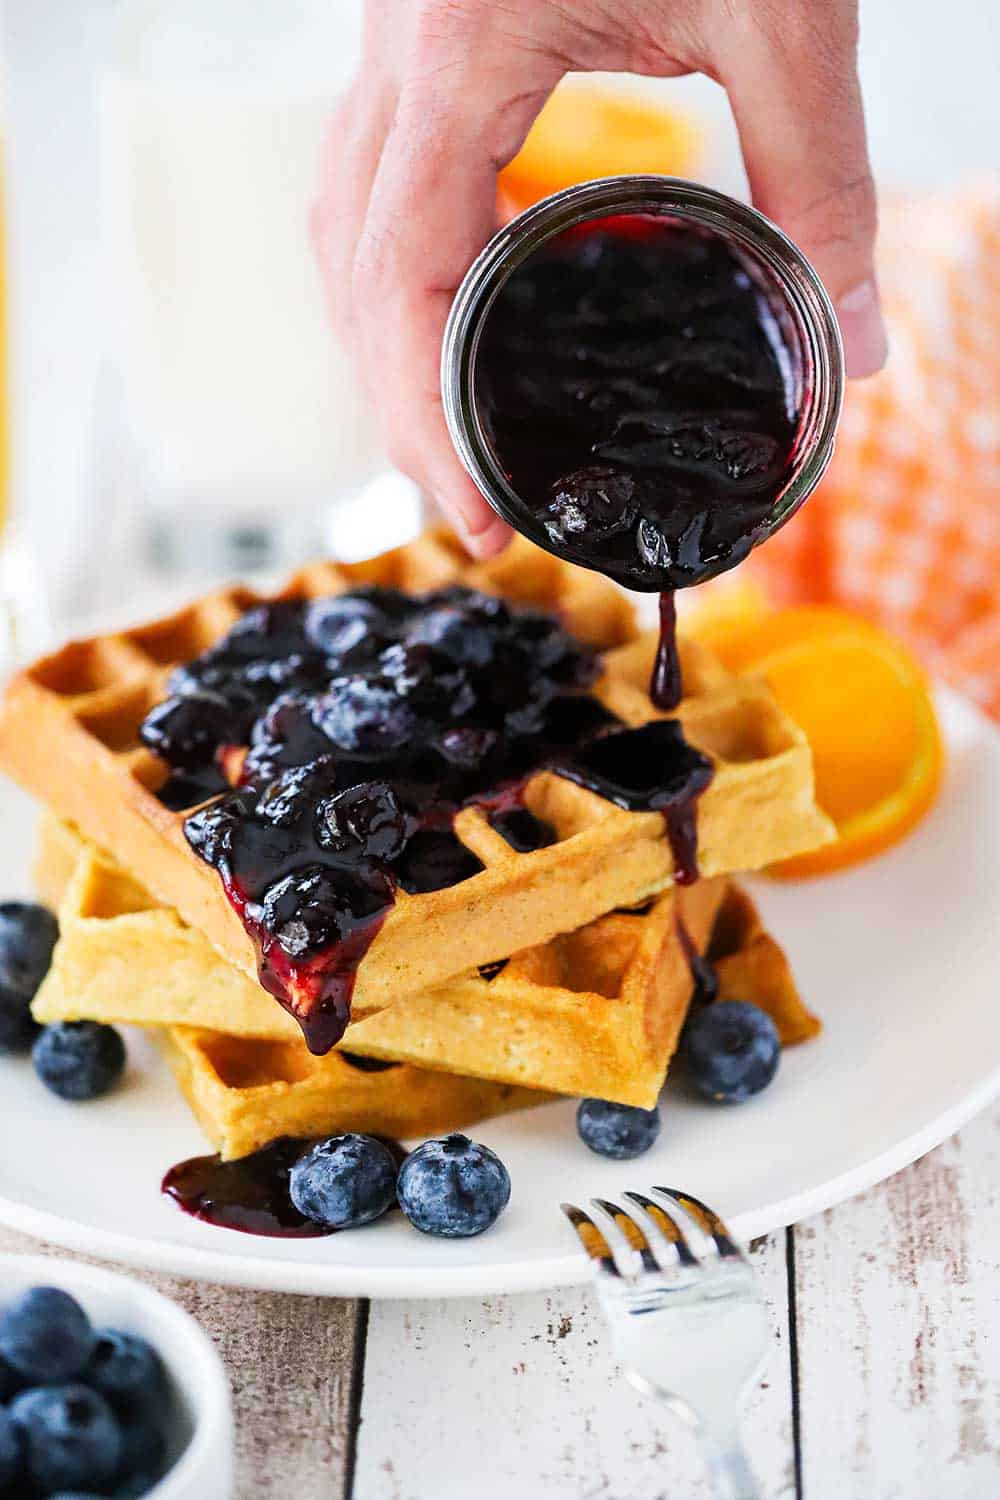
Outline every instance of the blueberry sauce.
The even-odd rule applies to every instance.
[[[553,845],[557,840],[556,830],[549,824],[538,818],[523,806],[513,806],[493,813],[489,820],[492,828],[499,833],[515,852],[526,853]]]
[[[789,480],[800,415],[791,385],[792,356],[759,278],[721,235],[676,218],[631,214],[595,219],[555,235],[518,267],[502,286],[486,318],[476,357],[476,392],[485,436],[534,533],[561,555],[607,574],[629,587],[663,593],[661,647],[650,693],[657,706],[668,711],[679,701],[681,685],[673,643],[673,611],[667,595],[735,565],[764,537],[775,503]]]
[[[690,970],[693,985],[691,1005],[695,1007],[713,1002],[717,997],[719,987],[716,971],[706,955],[702,954],[693,940],[681,915],[678,911],[675,915],[676,932]]]
[[[554,767],[562,775],[628,811],[660,811],[664,816],[675,863],[675,878],[679,884],[692,884],[698,877],[696,813],[696,800],[712,779],[712,761],[685,741],[679,722],[673,719],[656,720],[639,728],[611,733],[578,748],[571,757]]]
[[[351,1052],[341,1050],[337,1055],[346,1063],[353,1068],[361,1072],[374,1073],[386,1071],[401,1066],[397,1062],[359,1055]]]
[[[162,1191],[186,1214],[213,1225],[257,1236],[279,1238],[314,1238],[327,1236],[337,1231],[313,1222],[300,1213],[290,1197],[289,1176],[294,1163],[315,1141],[282,1138],[245,1157],[225,1162],[217,1154],[193,1158],[173,1166],[163,1178]],[[408,1153],[392,1138],[377,1136],[390,1151],[399,1167]]]
[[[659,609],[659,637],[650,684],[650,697],[655,707],[664,712],[672,711],[679,704],[682,694],[682,676],[676,638],[676,618],[675,597],[673,591],[665,591],[660,594]]]
[[[225,1162],[216,1154],[189,1159],[172,1167],[163,1178],[162,1191],[187,1214],[213,1225],[259,1236],[287,1238],[323,1237],[332,1231],[305,1218],[293,1205],[289,1190],[289,1173],[310,1142],[283,1138],[246,1157]]]
[[[377,587],[308,602],[283,601],[250,609],[223,639],[173,675],[170,696],[150,712],[140,731],[143,741],[172,767],[167,802],[174,808],[192,796],[183,829],[193,850],[215,870],[256,949],[260,982],[298,1021],[311,1051],[323,1054],[340,1040],[348,1023],[357,970],[395,902],[397,888],[414,895],[448,888],[482,872],[483,865],[452,831],[455,812],[476,804],[515,851],[545,848],[558,835],[522,805],[523,786],[533,773],[547,765],[576,780],[599,777],[619,750],[625,762],[607,795],[621,802],[622,786],[631,786],[629,807],[664,811],[682,879],[693,878],[696,862],[693,802],[705,783],[708,762],[686,745],[675,721],[649,749],[588,691],[601,669],[595,653],[568,635],[550,614],[513,609],[501,600],[456,586],[415,598]],[[574,757],[606,744],[600,764]],[[224,772],[226,791],[205,804]]]

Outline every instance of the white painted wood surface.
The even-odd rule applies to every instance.
[[[693,1435],[653,1403],[639,1399],[618,1377],[598,1309],[587,1291],[469,1301],[360,1304],[251,1293],[145,1276],[199,1318],[220,1346],[233,1384],[237,1418],[237,1499],[362,1500],[710,1500]],[[918,1164],[868,1194],[753,1247],[774,1325],[774,1347],[764,1383],[748,1407],[744,1426],[748,1448],[766,1500],[990,1500],[1000,1492],[1000,1113],[994,1108]],[[21,1237],[0,1231],[0,1250],[37,1248]]]
[[[833,1500],[984,1500],[1000,1492],[1000,1111],[992,1111],[919,1163],[872,1192],[768,1241],[754,1252],[775,1324],[775,1343],[765,1388],[755,1395],[744,1423],[748,1447],[765,1496]],[[707,1495],[700,1457],[690,1434],[652,1403],[641,1401],[617,1378],[598,1310],[587,1293],[565,1293],[473,1304],[382,1304],[371,1309],[354,1493],[362,1500],[450,1500],[472,1493],[484,1500],[515,1495],[640,1500]],[[799,1487],[795,1471],[795,1410],[801,1432]],[[793,1321],[797,1346],[794,1370],[788,1340]],[[788,1284],[786,1246],[794,1268]]]

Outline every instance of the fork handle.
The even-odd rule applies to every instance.
[[[738,1432],[732,1431],[721,1440],[708,1432],[702,1435],[716,1494],[719,1500],[761,1500],[761,1493],[748,1463]]]

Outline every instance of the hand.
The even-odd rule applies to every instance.
[[[566,71],[611,70],[669,77],[702,71],[725,86],[734,110],[754,203],[785,228],[817,266],[838,309],[851,376],[877,371],[887,353],[872,259],[876,214],[856,65],[857,0],[367,0],[362,67],[332,126],[313,229],[335,319],[356,340],[365,377],[380,413],[391,458],[441,504],[473,553],[484,558],[501,550],[510,534],[467,477],[450,443],[441,408],[438,373],[442,335],[452,297],[469,265],[495,229],[496,174],[516,154],[551,91]]]

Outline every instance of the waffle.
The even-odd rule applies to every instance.
[[[172,1071],[202,1129],[224,1159],[240,1158],[284,1136],[300,1139],[352,1131],[407,1139],[442,1134],[492,1117],[542,1103],[552,1096],[520,1087],[425,1070],[405,1064],[374,1072],[363,1071],[335,1051],[322,1058],[311,1055],[300,1040],[286,1043],[253,1041],[186,1027],[172,1027],[157,1034]]]
[[[678,939],[675,915],[679,906],[692,941],[701,949],[711,939],[722,994],[756,999],[774,1014],[785,1041],[801,1040],[819,1028],[801,1003],[784,955],[761,925],[752,901],[733,884],[717,879],[662,894],[645,912],[613,912],[582,930],[514,956],[499,973],[456,978],[427,996],[412,997],[351,1029],[350,1052],[557,1092],[595,1095],[648,1106],[654,1103],[682,1027],[692,989],[690,969]],[[175,914],[153,905],[138,886],[53,819],[43,822],[38,868],[40,888],[56,895],[70,849],[77,848],[77,866],[66,884],[60,915],[62,935],[34,1008],[41,1022],[81,1019],[201,1028],[201,1032],[227,1032],[226,1045],[293,1050],[316,1081],[325,1076],[294,1036],[294,1023],[242,974],[219,960],[202,935],[184,927]]]
[[[168,811],[153,793],[165,776],[165,766],[137,743],[137,729],[148,708],[162,697],[169,671],[213,643],[243,611],[265,596],[230,588],[143,628],[71,644],[15,676],[0,711],[0,766],[106,851],[164,906],[207,937],[219,954],[248,977],[256,974],[254,949],[216,874],[190,851],[182,831],[185,814]],[[557,843],[528,854],[516,854],[477,808],[465,808],[455,819],[455,833],[485,868],[444,891],[411,896],[402,891],[358,968],[353,999],[355,1021],[373,1015],[402,997],[427,991],[473,965],[484,965],[574,930],[619,907],[635,906],[672,883],[675,864],[660,813],[630,813],[550,772],[529,779],[523,799],[530,810],[556,829]],[[729,678],[708,654],[689,641],[681,649],[688,695],[678,712],[689,740],[712,758],[715,774],[697,804],[700,869],[707,876],[760,867],[833,838],[832,828],[813,800],[811,753],[801,732],[778,708],[763,682]],[[468,565],[447,536],[433,534],[369,562],[345,567],[324,564],[302,571],[275,598],[309,597],[371,582],[416,591],[458,581],[554,609],[578,636],[605,650],[605,671],[594,692],[630,726],[655,717],[642,684],[653,643],[636,637],[630,607],[616,587],[519,541],[494,564]]]

